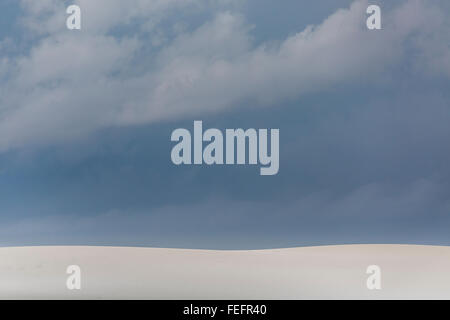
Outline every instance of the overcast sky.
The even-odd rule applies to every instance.
[[[361,243],[413,243],[450,245],[450,2],[443,0],[369,1],[382,8],[382,30],[367,30],[366,23],[368,1],[228,0],[39,0],[4,0],[0,7],[0,245],[127,245],[202,248],[264,248],[324,244]],[[182,127],[192,130],[193,120],[203,120],[203,128],[280,128],[280,170],[276,176],[260,176],[258,166],[175,166],[170,159],[172,130]],[[66,7],[74,2],[82,8],[82,30],[72,32],[65,27]]]

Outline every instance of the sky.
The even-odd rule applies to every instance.
[[[225,249],[246,249],[360,243],[397,243],[450,245],[450,73],[450,2],[442,0],[352,1],[244,0],[24,0],[0,2],[0,246],[47,245],[106,245]],[[280,171],[274,176],[259,176],[259,166],[175,166],[171,161],[171,132],[177,128],[192,129],[194,120],[203,120],[203,128],[280,128]],[[66,7],[74,3],[81,7],[81,30],[66,29]],[[366,9],[370,3],[381,7],[382,30],[368,30]]]

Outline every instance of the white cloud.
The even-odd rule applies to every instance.
[[[36,42],[26,55],[13,58],[5,68],[5,58],[0,59],[0,151],[35,144],[60,142],[86,135],[102,127],[147,123],[191,115],[200,116],[205,112],[215,112],[235,107],[242,101],[252,101],[260,105],[280,104],[287,99],[297,98],[307,92],[325,90],[337,85],[379,79],[379,75],[389,74],[389,69],[407,57],[410,49],[416,50],[411,65],[419,72],[438,73],[450,76],[448,41],[450,29],[445,16],[438,8],[426,1],[408,1],[391,12],[383,12],[383,31],[368,31],[365,27],[367,1],[355,1],[350,8],[337,11],[319,25],[310,27],[281,41],[277,46],[266,44],[254,46],[251,36],[251,27],[242,15],[232,10],[235,1],[212,2],[195,0],[187,1],[168,0],[146,1],[78,1],[82,9],[82,29],[79,33],[67,31],[64,27],[65,11],[58,0],[35,1],[23,0],[23,5],[28,11],[23,23],[37,31]],[[216,13],[214,19],[206,21],[194,30],[187,28],[173,28],[177,32],[171,37],[165,37],[161,23],[167,16],[181,14],[176,10],[203,7]],[[139,23],[135,30],[115,38],[111,32],[116,25]]]

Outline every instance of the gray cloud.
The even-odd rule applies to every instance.
[[[92,244],[232,248],[368,242],[392,242],[448,244],[450,155],[446,147],[450,133],[450,121],[448,84],[449,4],[444,1],[404,1],[383,3],[383,30],[368,32],[364,25],[366,1],[356,1],[347,9],[337,10],[320,23],[298,30],[287,29],[271,38],[253,27],[266,22],[249,20],[249,9],[239,1],[130,1],[136,6],[120,1],[79,1],[83,9],[83,31],[78,33],[64,30],[65,11],[60,1],[23,1],[22,34],[0,40],[0,213],[0,245],[51,244]],[[219,166],[215,167],[175,166],[170,163],[170,132],[177,127],[192,127],[192,120],[202,118],[205,127],[280,128],[280,172],[277,176],[260,178],[256,167]]]
[[[301,196],[294,201],[285,203],[268,203],[245,201],[230,201],[223,199],[211,199],[203,203],[191,205],[168,205],[140,212],[112,210],[103,214],[86,216],[70,215],[43,216],[37,218],[28,218],[8,223],[2,223],[0,230],[0,245],[49,244],[76,244],[91,245],[95,244],[211,248],[259,248],[316,244],[328,244],[364,242],[391,243],[398,242],[448,244],[442,225],[448,225],[449,221],[444,215],[450,208],[450,201],[437,201],[441,187],[431,181],[421,180],[413,183],[406,189],[393,190],[389,185],[369,184],[356,189],[344,196],[336,198],[320,192]],[[434,223],[422,217],[424,211],[429,211],[435,218]]]

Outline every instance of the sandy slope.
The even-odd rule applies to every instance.
[[[71,299],[86,298],[215,299],[252,299],[355,298],[359,299],[400,298],[450,298],[450,247],[395,245],[348,245],[250,251],[218,251],[115,247],[42,247],[0,248],[0,298],[67,298]],[[80,265],[82,272],[82,290],[67,290],[66,285],[66,267],[73,264]],[[380,265],[382,272],[382,290],[368,290],[366,286],[366,267],[373,264]]]

